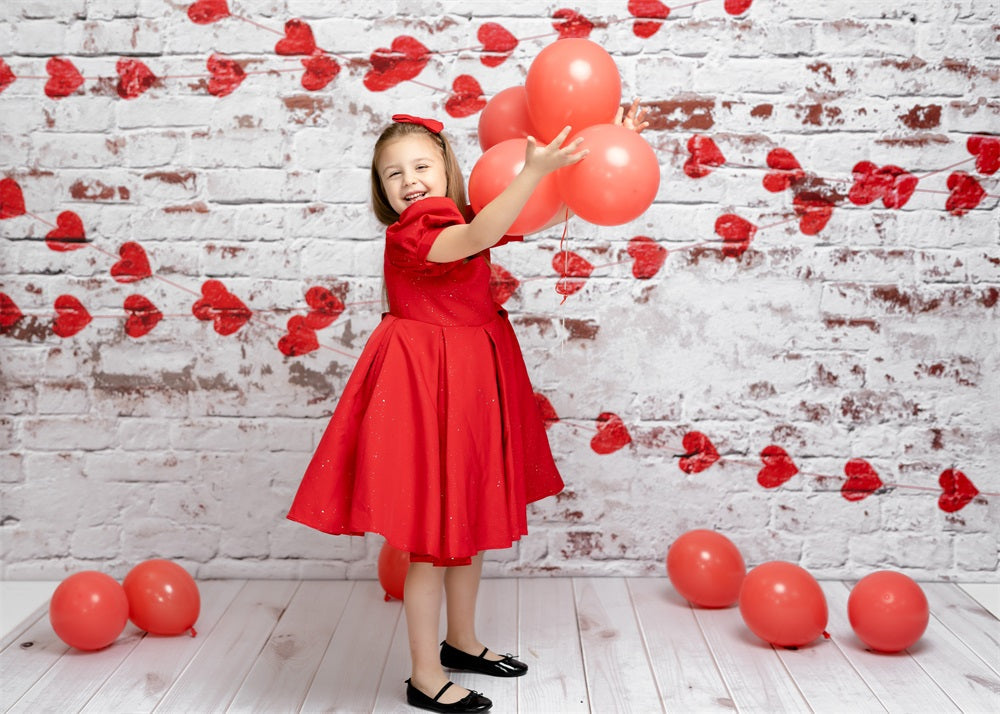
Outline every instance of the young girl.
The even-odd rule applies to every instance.
[[[449,682],[443,667],[505,677],[524,675],[528,666],[509,655],[496,655],[479,641],[475,632],[475,608],[484,550],[509,547],[526,533],[526,504],[559,492],[564,486],[555,465],[518,344],[504,310],[491,299],[489,249],[512,239],[505,234],[544,175],[583,159],[579,138],[563,147],[569,127],[545,147],[528,138],[524,169],[500,195],[467,221],[464,181],[452,148],[435,120],[396,114],[375,145],[370,177],[375,216],[387,226],[384,269],[389,310],[369,338],[299,488],[287,517],[330,534],[381,533],[391,545],[410,553],[404,601],[412,663],[406,698],[411,705],[435,711],[474,712],[490,709],[490,699]],[[446,593],[447,634],[438,651],[439,618],[442,590]],[[636,122],[634,104],[625,125]]]

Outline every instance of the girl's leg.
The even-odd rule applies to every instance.
[[[445,568],[435,567],[429,563],[410,563],[404,586],[404,602],[412,664],[411,684],[425,694],[432,697],[449,681],[440,663],[438,638],[443,579]],[[467,689],[453,684],[438,701],[445,704],[460,700],[468,693]]]
[[[483,554],[480,553],[473,557],[470,565],[447,568],[444,579],[447,613],[447,628],[446,641],[453,647],[464,652],[477,656],[483,651],[484,647],[475,634],[475,620],[476,604],[483,563]],[[486,659],[496,661],[503,658],[492,652],[487,652]]]

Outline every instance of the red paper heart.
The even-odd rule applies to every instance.
[[[520,283],[513,275],[497,263],[492,263],[491,267],[490,288],[493,299],[497,304],[502,305],[506,302],[517,289]]]
[[[139,281],[152,276],[150,265],[145,250],[136,242],[130,241],[123,244],[119,250],[120,260],[111,267],[110,272],[115,281],[122,283],[130,283]]]
[[[648,38],[657,32],[662,25],[662,21],[670,15],[670,8],[657,0],[628,0],[628,12],[636,18],[651,18],[655,21],[645,20],[638,20],[633,23],[633,33],[640,38]]]
[[[555,288],[557,293],[566,296],[576,293],[584,286],[586,278],[590,276],[595,268],[591,263],[577,254],[569,251],[560,251],[553,256],[552,267],[560,276]]]
[[[967,141],[967,150],[976,157],[976,170],[985,175],[991,175],[1000,169],[1000,138],[989,136],[977,136],[970,137]],[[0,91],[2,91],[2,85],[0,85]]]
[[[281,55],[311,55],[317,48],[311,28],[307,23],[299,19],[290,19],[284,25],[285,36],[275,44],[275,53]]]
[[[775,488],[786,482],[798,473],[798,469],[785,450],[776,445],[769,445],[762,450],[760,457],[765,466],[758,472],[757,479],[758,483],[765,488]]]
[[[12,218],[20,216],[25,213],[25,206],[23,193],[19,185],[14,179],[8,178],[0,179],[0,220]]]
[[[16,77],[7,63],[0,57],[0,94],[11,84],[16,80]]]
[[[50,77],[45,86],[44,90],[46,95],[51,98],[62,98],[74,93],[84,82],[83,77],[72,63],[62,58],[54,57],[49,59],[46,65],[46,70]]]
[[[701,432],[694,431],[686,433],[681,443],[686,452],[679,460],[679,466],[682,471],[689,474],[698,473],[707,469],[715,463],[720,457],[715,447],[708,437]]]
[[[460,75],[452,82],[453,93],[446,102],[445,107],[448,114],[453,117],[458,118],[466,117],[476,113],[483,109],[487,103],[480,85],[476,79],[470,75]]]
[[[628,254],[634,259],[632,274],[638,279],[648,279],[653,277],[662,267],[668,255],[668,250],[656,243],[653,239],[646,236],[636,236],[630,240],[627,249]]]
[[[164,316],[149,299],[141,295],[129,295],[124,302],[124,309],[127,314],[125,326],[125,331],[130,337],[137,338],[149,333]]]
[[[92,317],[78,299],[69,295],[60,295],[55,302],[55,308],[57,315],[53,322],[52,329],[55,334],[64,338],[73,336],[91,322]]]
[[[687,148],[691,155],[685,163],[683,169],[685,174],[692,178],[700,178],[708,175],[716,167],[725,164],[725,158],[711,137],[699,134],[691,137],[687,143]]]
[[[288,320],[287,326],[288,332],[278,340],[278,348],[284,355],[293,357],[307,354],[318,349],[319,343],[314,329],[308,325],[306,320],[303,316],[295,315]]]
[[[546,430],[559,421],[558,415],[547,398],[538,392],[534,392],[534,397],[543,421]]]
[[[739,258],[748,248],[757,230],[755,225],[735,214],[724,214],[715,221],[714,230],[724,241],[721,251],[724,256]]]
[[[612,453],[622,448],[632,441],[631,437],[621,418],[611,412],[604,412],[597,417],[597,434],[591,439],[590,446],[594,452],[604,455]]]
[[[938,505],[941,510],[950,513],[960,511],[979,494],[978,490],[968,478],[961,471],[953,469],[947,469],[940,474],[939,483],[943,491],[938,500]]]
[[[137,60],[119,59],[116,65],[116,70],[119,76],[119,81],[117,85],[117,94],[124,99],[132,99],[137,97],[147,90],[156,82],[157,78],[145,64]]]
[[[797,192],[793,198],[793,207],[796,213],[800,218],[799,222],[800,230],[807,235],[816,235],[826,226],[832,215],[835,206],[826,198],[812,192]]]
[[[45,235],[46,245],[53,250],[63,252],[79,249],[86,244],[85,230],[81,220],[78,215],[70,211],[64,211],[57,216],[57,227]]]
[[[228,8],[226,0],[198,0],[188,7],[187,14],[190,20],[198,24],[209,24],[230,16],[230,12]]]
[[[725,12],[732,15],[738,15],[744,13],[751,5],[753,0],[725,0],[724,7]]]
[[[881,198],[886,208],[901,208],[911,197],[920,179],[897,166],[887,165],[881,168],[868,161],[861,161],[852,170],[854,181],[847,198],[856,205],[867,205]]]
[[[306,70],[302,76],[301,83],[304,88],[310,91],[317,91],[323,88],[333,80],[340,72],[340,64],[322,50],[318,49],[310,57],[301,61]]]
[[[871,465],[863,459],[851,459],[845,464],[844,471],[847,478],[841,489],[842,496],[849,501],[858,501],[862,500],[878,489],[882,488],[883,483]]]
[[[251,310],[233,294],[227,291],[224,285],[219,280],[208,280],[202,286],[201,290],[203,298],[195,302],[192,308],[193,314],[200,320],[212,320],[215,331],[221,335],[229,335],[239,330],[251,317]]]
[[[6,329],[17,323],[23,316],[23,314],[15,302],[6,293],[0,292],[0,328]]]
[[[553,18],[562,22],[552,22],[553,28],[559,33],[560,39],[573,38],[588,38],[595,25],[580,13],[570,9],[560,9],[553,14]]]
[[[485,66],[496,67],[503,63],[511,54],[518,44],[518,40],[500,24],[493,22],[488,22],[481,26],[477,32],[477,36],[483,47],[483,52],[488,54],[481,55],[480,60]]]
[[[769,152],[766,160],[768,167],[774,170],[766,174],[763,179],[763,185],[769,192],[779,192],[785,190],[794,182],[801,180],[806,175],[792,153],[784,148],[777,148]]]
[[[345,309],[343,302],[339,298],[326,288],[321,286],[313,286],[307,292],[305,297],[308,305],[312,308],[305,318],[305,324],[312,329],[322,329],[333,323]]]
[[[427,64],[429,59],[429,50],[413,37],[403,35],[394,39],[391,44],[391,48],[378,48],[370,56],[371,69],[366,73],[363,82],[366,88],[372,91],[383,91],[418,76]]]
[[[207,68],[211,76],[208,85],[209,93],[220,98],[233,92],[246,78],[246,74],[241,65],[235,61],[217,54],[212,54],[207,61]]]
[[[977,207],[986,194],[976,178],[966,172],[956,171],[948,177],[947,184],[950,194],[946,202],[946,209],[954,215],[959,216]]]

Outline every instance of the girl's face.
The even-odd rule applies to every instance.
[[[400,215],[409,205],[426,197],[443,197],[447,195],[447,182],[444,158],[440,147],[431,137],[422,135],[406,135],[390,142],[382,149],[376,168],[390,206]]]

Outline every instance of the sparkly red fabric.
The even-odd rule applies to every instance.
[[[527,532],[526,504],[560,492],[564,486],[553,459],[516,337],[504,311],[491,298],[489,252],[449,263],[432,263],[425,259],[440,230],[466,220],[448,198],[426,198],[407,208],[387,231],[384,267],[390,309],[369,338],[293,500],[288,518],[331,534],[381,533],[393,546],[411,553],[411,560],[446,565],[464,564],[480,550],[507,548]]]

